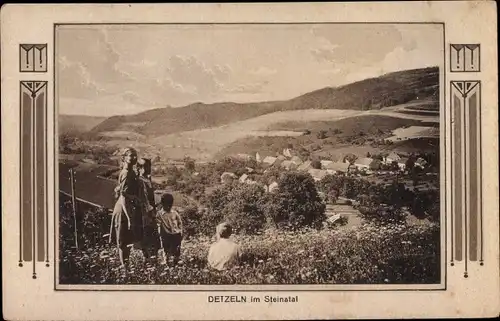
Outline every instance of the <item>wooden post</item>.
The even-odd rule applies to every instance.
[[[75,180],[74,171],[72,168],[68,171],[70,172],[71,190],[72,203],[74,218],[74,232],[75,242],[75,246],[78,250],[78,240],[77,225],[76,212],[77,214],[76,201],[75,184]]]

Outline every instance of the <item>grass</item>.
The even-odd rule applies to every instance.
[[[244,253],[239,265],[225,272],[212,271],[207,265],[206,257],[212,240],[207,237],[198,237],[183,241],[181,259],[177,266],[163,265],[159,263],[145,264],[140,251],[132,250],[130,270],[126,276],[119,271],[118,258],[115,247],[106,243],[107,239],[103,232],[98,232],[84,244],[80,250],[72,249],[71,228],[63,221],[61,225],[62,230],[60,258],[60,284],[67,284],[431,284],[438,283],[440,279],[440,263],[439,226],[431,223],[424,225],[396,225],[376,226],[372,224],[365,224],[353,229],[325,228],[321,230],[304,229],[299,231],[268,230],[262,234],[247,236],[235,235],[234,240],[241,245]]]

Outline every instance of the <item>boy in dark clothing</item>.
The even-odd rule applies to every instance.
[[[174,263],[175,265],[179,261],[183,231],[181,218],[178,212],[172,209],[173,203],[173,196],[167,193],[162,195],[160,205],[161,203],[161,208],[158,212],[158,217],[160,225],[160,236],[165,254],[166,257],[173,257]]]

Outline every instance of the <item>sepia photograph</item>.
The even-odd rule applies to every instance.
[[[7,4],[0,8],[2,148],[2,277],[2,313],[8,320],[270,320],[464,318],[498,317],[500,309],[498,140],[497,9],[494,1],[393,1],[389,2],[153,4]]]
[[[62,24],[54,26],[55,55],[56,165],[58,210],[56,221],[57,285],[124,285],[441,285],[444,277],[444,256],[441,175],[444,171],[441,159],[442,77],[445,55],[442,23],[312,23],[132,24]]]

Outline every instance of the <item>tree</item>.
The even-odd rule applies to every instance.
[[[327,138],[327,132],[324,130],[320,130],[317,134],[317,138],[319,139],[323,139]]]
[[[314,181],[310,175],[306,173],[296,172],[287,172],[281,176],[278,182],[279,186],[277,193],[268,194],[267,206],[267,210],[273,222],[278,226],[289,225],[295,228],[303,226],[320,226],[325,218],[325,204],[322,203],[315,185]]]
[[[320,161],[316,159],[317,160],[313,160],[311,163],[311,167],[315,169],[321,169],[322,165],[321,167],[321,163]]]
[[[266,222],[266,218],[264,213],[266,199],[264,189],[258,185],[253,185],[233,183],[222,186],[216,189],[208,196],[207,200],[208,212],[205,216],[210,221],[206,221],[204,230],[208,231],[212,229],[212,234],[214,228],[223,221],[229,222],[238,232],[246,234],[251,234],[263,228]]]
[[[358,157],[355,155],[351,153],[347,154],[344,158],[344,162],[347,161],[352,164],[355,162]]]
[[[381,161],[378,159],[374,159],[370,164],[369,166],[370,170],[379,170],[381,166]]]
[[[410,156],[405,163],[405,170],[409,172],[411,172],[413,170],[415,163],[415,158],[414,156]]]
[[[187,156],[185,157],[184,158],[184,165],[187,170],[191,172],[195,170],[195,161],[191,157]]]

